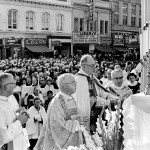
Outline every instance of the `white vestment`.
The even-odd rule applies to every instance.
[[[150,95],[146,95],[143,93],[139,93],[129,97],[129,98],[124,101],[123,108],[123,116],[124,116],[123,120],[124,126],[123,125],[124,135],[123,133],[124,139],[124,150],[150,150]]]
[[[38,139],[41,129],[43,125],[43,124],[42,124],[37,121],[35,123],[34,118],[35,118],[39,116],[40,116],[42,121],[43,121],[44,124],[45,122],[47,115],[44,108],[41,106],[40,107],[39,111],[33,106],[29,108],[27,112],[28,113],[30,118],[28,120],[26,124],[27,134],[28,132],[29,138],[30,139]]]
[[[23,129],[20,121],[19,120],[15,121],[16,119],[16,113],[6,97],[2,96],[0,96],[0,149],[4,144],[8,144],[8,147],[12,149],[9,150],[27,150],[27,141],[25,141]],[[10,144],[11,146],[11,147],[9,146]]]

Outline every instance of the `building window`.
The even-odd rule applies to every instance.
[[[60,14],[57,14],[56,19],[56,31],[63,31],[64,25],[64,15]]]
[[[88,18],[86,24],[87,22],[86,26],[87,24],[87,31],[97,31],[98,27],[97,29],[98,23],[96,18],[95,22],[91,22],[90,18],[89,20]]]
[[[119,24],[119,15],[118,14],[114,14],[114,24]]]
[[[82,18],[80,18],[80,31],[84,31],[84,19]]]
[[[42,14],[42,30],[49,30],[50,18],[50,14],[46,12]]]
[[[141,18],[139,18],[139,27],[141,27]]]
[[[136,24],[136,17],[131,17],[131,26],[135,26]]]
[[[141,7],[139,7],[139,16],[141,16]]]
[[[78,33],[78,18],[74,18],[74,32],[77,33]]]
[[[136,5],[132,5],[132,14],[134,14],[135,16],[136,12]]]
[[[119,12],[119,2],[114,2],[114,10],[115,12]]]
[[[105,21],[105,34],[108,34],[108,21]]]
[[[100,20],[100,34],[104,34],[104,21],[102,20]]]
[[[127,3],[123,3],[123,13],[126,13],[127,15],[128,11],[128,4]]]
[[[96,19],[95,22],[94,31],[98,31],[98,21]]]
[[[8,16],[8,28],[11,29],[17,29],[17,17],[18,11],[13,9],[11,9],[10,11],[9,9]]]
[[[123,16],[123,25],[127,25],[128,24],[128,20],[127,22],[128,18],[127,16]]]
[[[29,12],[26,12],[26,29],[29,30],[34,30],[35,18],[35,13],[31,11],[27,11]]]

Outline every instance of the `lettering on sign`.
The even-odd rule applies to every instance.
[[[5,45],[21,45],[21,40],[23,39],[19,38],[11,37],[10,38],[6,38],[5,41]]]
[[[62,45],[61,41],[52,41],[52,46],[62,46]]]
[[[30,39],[25,39],[25,44],[28,45],[46,45],[47,44],[47,40],[42,38],[35,39],[29,38]]]
[[[90,34],[87,32],[88,33],[84,32],[82,34],[80,33],[74,33],[74,38],[73,39],[74,43],[98,43],[98,34],[95,32],[91,32],[91,34]]]

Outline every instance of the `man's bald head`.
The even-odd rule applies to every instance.
[[[81,58],[80,62],[81,68],[86,74],[91,75],[95,74],[95,61],[91,55],[85,55]]]
[[[82,66],[84,64],[91,65],[95,65],[95,61],[92,57],[91,55],[86,55],[82,56],[82,57],[80,61],[80,65]]]
[[[58,86],[61,91],[63,87],[63,85],[65,85],[67,83],[71,83],[73,79],[74,82],[75,80],[75,76],[73,74],[69,73],[67,73],[60,75],[58,78]]]

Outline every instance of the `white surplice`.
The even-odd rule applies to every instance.
[[[146,95],[143,93],[140,93],[133,95],[124,101],[123,108],[123,114],[124,118],[123,120],[124,124],[123,128],[124,132],[123,137],[124,135],[124,146],[125,146],[124,150],[149,150],[150,148],[150,95]]]
[[[8,144],[8,147],[10,147],[10,150],[27,150],[27,144],[25,140],[22,126],[20,121],[19,120],[15,121],[16,117],[16,114],[8,100],[8,98],[3,96],[0,96],[0,149],[4,144]],[[10,144],[11,146],[11,147],[9,146]]]

